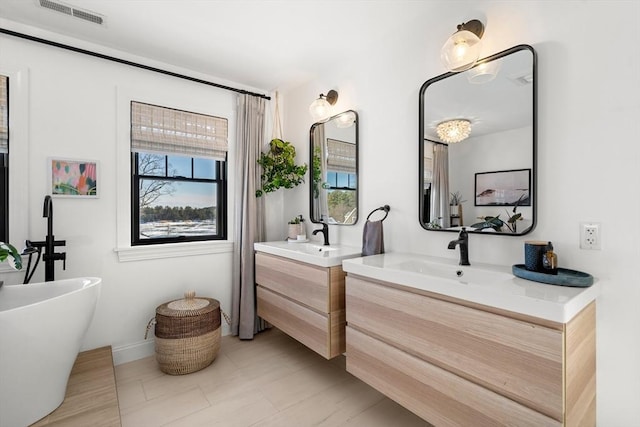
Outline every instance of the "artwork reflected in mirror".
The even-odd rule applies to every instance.
[[[358,218],[358,117],[355,111],[349,110],[332,117],[325,122],[313,124],[310,130],[310,162],[311,168],[310,191],[310,218],[312,222],[317,223],[321,222],[339,225],[354,225]]]
[[[421,193],[419,204],[421,225],[428,230],[458,231],[464,226],[468,231],[495,234],[522,235],[531,231],[535,225],[536,175],[536,63],[535,52],[531,46],[520,45],[483,59],[474,68],[458,73],[447,73],[429,80],[421,87],[419,104],[420,160],[419,182]]]

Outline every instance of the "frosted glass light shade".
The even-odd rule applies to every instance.
[[[331,114],[331,106],[324,97],[322,94],[319,98],[312,102],[309,108],[309,111],[312,117],[315,122],[325,122],[330,118]]]
[[[467,78],[470,83],[475,84],[482,84],[487,83],[493,80],[497,75],[499,71],[500,67],[500,61],[494,60],[495,61],[486,62],[479,64],[467,71]]]
[[[437,125],[436,130],[439,137],[443,142],[450,143],[457,143],[469,137],[471,129],[471,124],[469,120],[463,119],[456,119],[442,122]]]
[[[458,72],[466,70],[472,67],[479,58],[481,45],[479,36],[467,30],[460,30],[453,34],[446,42],[442,48],[441,53],[441,58],[446,68],[451,71]]]
[[[337,116],[335,121],[337,129],[338,128],[346,128],[351,127],[354,123],[356,118],[355,113],[351,111],[347,111]]]

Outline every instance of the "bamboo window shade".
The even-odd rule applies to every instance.
[[[179,110],[132,101],[131,106],[131,151],[141,151],[165,154],[174,154],[192,157],[205,157],[225,161],[228,148],[228,120],[224,118]]]
[[[8,119],[8,77],[4,76],[0,76],[0,153],[8,153],[8,130],[9,126]]]
[[[343,141],[328,138],[327,141],[328,150],[327,165],[328,170],[339,172],[356,173],[356,148],[355,144]]]

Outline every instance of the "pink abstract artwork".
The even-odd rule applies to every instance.
[[[80,161],[51,159],[51,190],[53,195],[64,196],[82,196],[97,197],[97,163],[89,161]]]

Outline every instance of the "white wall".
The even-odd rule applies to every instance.
[[[442,9],[435,24],[431,2],[424,2],[425,13],[375,49],[344,65],[332,63],[333,68],[312,82],[286,91],[285,138],[296,143],[300,161],[308,158],[308,132],[312,122],[306,109],[318,94],[335,88],[340,94],[333,113],[351,109],[358,111],[360,120],[360,220],[355,227],[330,226],[331,241],[360,247],[363,221],[370,210],[387,203],[392,208],[384,227],[386,251],[407,251],[455,258],[458,254],[445,248],[454,234],[425,231],[418,223],[418,91],[423,82],[445,71],[439,61],[439,49],[458,23],[479,17],[486,23],[483,57],[521,43],[531,44],[538,53],[539,88],[538,123],[539,172],[538,227],[525,237],[471,235],[470,240],[470,261],[509,265],[522,262],[524,239],[552,240],[563,267],[586,271],[597,277],[603,288],[597,303],[597,358],[598,424],[604,426],[636,426],[640,417],[640,311],[636,308],[640,297],[637,268],[640,251],[640,229],[636,224],[640,217],[639,176],[640,59],[638,54],[640,3],[632,1],[568,1],[488,2],[438,2]],[[582,220],[602,222],[602,251],[579,250],[579,224]],[[292,189],[284,194],[284,218],[308,210],[308,187]]]
[[[531,140],[532,130],[530,125],[524,128],[514,129],[476,137],[471,137],[467,140],[460,143],[449,145],[448,155],[450,168],[449,185],[451,193],[459,191],[466,202],[462,203],[464,225],[469,225],[479,222],[479,217],[500,215],[501,219],[508,219],[512,208],[508,208],[492,206],[475,206],[475,174],[479,172],[485,172],[516,169],[531,169],[533,162],[533,151],[531,147]],[[522,220],[517,224],[518,230],[524,230],[532,224],[532,207],[520,206],[517,211],[522,214]],[[505,226],[502,230],[508,232]]]
[[[231,92],[7,36],[0,36],[0,71],[22,74],[22,86],[11,93],[11,113],[29,125],[11,128],[12,215],[11,240],[19,247],[23,239],[44,240],[47,220],[42,217],[42,203],[47,191],[47,157],[99,160],[98,199],[85,200],[54,198],[54,231],[56,238],[66,240],[67,262],[65,272],[60,262],[56,263],[56,278],[95,276],[103,278],[102,291],[94,319],[83,345],[84,350],[112,344],[116,364],[153,353],[153,340],[143,341],[146,326],[159,304],[181,297],[186,290],[194,290],[200,295],[218,299],[223,309],[230,312],[232,242],[203,244],[198,254],[181,255],[185,248],[175,244],[169,258],[149,248],[133,251],[134,256],[148,257],[150,251],[161,258],[121,262],[115,249],[129,249],[129,208],[130,204],[128,101],[132,99],[229,118],[229,177],[233,176],[236,95]],[[229,183],[229,238],[233,237],[233,186]],[[10,283],[21,283],[24,274],[3,272],[0,279]],[[32,282],[42,281],[44,268],[41,262]],[[25,231],[19,230],[16,220],[27,217]],[[229,83],[204,76],[194,76],[225,84]],[[149,64],[148,60],[133,57],[137,61]],[[223,323],[223,333],[228,333],[228,327]],[[131,255],[131,250],[119,253]],[[72,41],[75,46],[83,42]],[[162,64],[150,64],[162,68]]]
[[[360,247],[363,221],[369,211],[386,203],[392,207],[385,226],[386,251],[406,251],[456,258],[457,254],[444,248],[454,234],[425,231],[418,223],[418,91],[423,82],[445,71],[439,62],[439,48],[460,22],[479,17],[486,23],[483,57],[521,43],[531,44],[538,51],[539,91],[539,165],[538,226],[532,234],[522,237],[471,235],[470,260],[508,265],[521,262],[524,239],[552,239],[562,266],[594,273],[603,287],[598,303],[598,422],[604,426],[632,426],[640,417],[640,312],[636,307],[640,292],[635,266],[640,255],[640,230],[635,224],[640,215],[640,201],[636,194],[640,179],[635,169],[639,163],[640,61],[638,56],[640,3],[633,1],[493,1],[459,2],[423,2],[424,14],[416,13],[415,22],[390,35],[385,42],[342,66],[327,58],[333,68],[312,82],[283,92],[284,138],[296,144],[299,161],[308,160],[309,105],[319,94],[335,88],[341,94],[333,112],[355,109],[360,115],[360,219],[355,227],[330,226],[331,241]],[[121,263],[116,256],[117,205],[129,196],[119,193],[117,170],[117,87],[128,86],[160,90],[198,100],[227,96],[225,92],[0,35],[0,69],[7,67],[28,74],[28,128],[20,137],[28,143],[22,168],[21,198],[29,238],[42,239],[47,225],[41,215],[42,198],[46,194],[45,161],[49,155],[100,160],[102,189],[99,200],[55,200],[55,237],[67,240],[68,263],[66,272],[57,267],[57,278],[96,274],[104,279],[102,296],[84,348],[110,344],[123,353],[134,354],[156,306],[191,289],[219,299],[224,307],[229,307],[231,253]],[[267,195],[268,239],[285,237],[286,220],[303,212],[308,218],[308,187]],[[602,251],[582,251],[578,244],[578,224],[582,221],[602,222]],[[16,284],[22,275],[2,273],[0,279]]]

